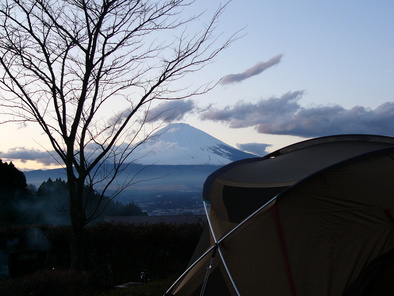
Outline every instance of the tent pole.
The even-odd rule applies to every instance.
[[[236,284],[233,279],[229,269],[225,261],[224,257],[220,248],[220,246],[218,246],[218,252],[222,261],[224,267],[228,276],[235,291],[237,295],[237,296],[241,296],[241,295],[236,285]]]
[[[205,277],[203,283],[200,293],[200,296],[203,296],[205,292],[206,287],[210,273],[212,268],[213,262],[215,258],[217,249],[217,245],[216,244],[211,258],[210,261],[209,265],[208,265]]]
[[[260,211],[266,207],[278,197],[276,196],[274,197],[259,208],[245,219],[230,231],[226,234],[219,240],[216,239],[207,209],[205,202],[203,203],[206,214],[211,232],[216,245],[217,245],[218,252],[224,267],[229,278],[235,291],[238,296],[242,296],[241,295],[234,281],[226,262],[220,247],[220,243],[248,221],[252,218]],[[200,294],[200,296],[204,295]],[[205,290],[205,285],[204,288]]]
[[[196,265],[215,248],[216,248],[216,245],[213,245],[206,251],[196,260],[185,270],[171,286],[167,291],[166,294],[169,293],[182,278]]]
[[[218,244],[228,237],[239,228],[242,226],[252,218],[259,212],[266,207],[278,197],[278,195],[277,195],[263,205],[254,212],[251,214],[236,226],[227,233],[217,242]]]
[[[207,206],[207,204],[204,200],[203,202],[204,210],[205,212],[209,227],[211,233],[213,237],[214,243],[217,244],[217,240],[213,227],[209,214]]]
[[[216,241],[217,242],[210,219],[208,210],[205,201],[203,201],[204,208],[208,223],[210,231],[213,237],[215,244],[213,245],[207,250],[196,260],[185,270],[171,286],[167,291],[166,293],[167,295],[185,275],[199,262],[213,250],[215,254],[217,247]],[[211,257],[210,266],[211,266],[213,261]],[[206,280],[208,280],[208,276],[206,274]],[[211,256],[214,257],[214,256],[215,255]]]
[[[205,212],[206,214],[211,233],[218,251],[222,262],[228,276],[237,295],[239,296],[241,295],[233,279],[231,274],[224,257],[221,250],[220,243],[223,239],[223,237],[219,242],[216,237],[209,215],[207,207],[205,200],[203,203]],[[206,284],[204,278],[204,285],[202,290],[200,296],[203,296]],[[209,275],[207,271],[206,280],[207,282]],[[211,261],[214,256],[214,254],[211,259]],[[215,251],[214,249],[214,253],[215,255]]]
[[[214,246],[214,250],[208,266],[200,293],[200,296],[203,296],[205,292],[206,287],[209,277],[212,267],[213,262],[215,258],[216,252],[218,248],[216,236],[210,219],[208,209],[205,201],[203,201],[204,208],[208,223],[209,227],[211,233],[215,244]]]

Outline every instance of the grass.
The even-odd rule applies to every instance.
[[[54,295],[61,296],[93,296],[94,293],[87,284],[87,279],[85,274],[76,272],[69,270],[44,270],[24,276],[6,279],[0,285],[0,295],[5,296],[24,296],[28,295],[35,296],[50,296]]]
[[[157,280],[137,285],[134,285],[127,288],[115,288],[100,294],[99,296],[159,296],[163,295],[176,279],[178,275],[173,275],[165,279]]]
[[[54,296],[52,295],[60,296],[159,296],[163,295],[176,279],[177,275],[168,276],[166,279],[162,279],[151,281],[144,283],[137,283],[126,288],[112,288],[104,291],[96,288],[94,284],[89,281],[84,274],[78,273],[68,270],[61,271],[47,271],[39,272],[22,277],[12,279],[8,279],[0,283],[0,296]]]

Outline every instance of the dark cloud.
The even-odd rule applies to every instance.
[[[254,143],[245,143],[243,144],[237,144],[237,146],[240,150],[251,153],[258,156],[262,156],[267,154],[266,148],[270,147],[271,146],[270,144]]]
[[[271,67],[278,64],[283,56],[284,55],[279,55],[270,59],[269,61],[265,62],[261,62],[250,68],[241,73],[236,74],[232,74],[225,76],[221,79],[220,84],[228,84],[233,83],[240,82],[251,77],[259,74]]]
[[[255,104],[240,102],[232,107],[226,107],[222,109],[211,109],[201,114],[201,119],[225,122],[232,128],[250,127],[253,126],[261,133],[284,135],[291,135],[305,137],[311,137],[334,134],[360,133],[365,134],[371,134],[394,135],[394,102],[387,102],[379,106],[375,109],[371,109],[360,106],[356,106],[350,109],[346,109],[339,105],[319,106],[307,108],[300,106],[299,101],[303,94],[300,90],[296,92],[290,92],[278,98],[272,98],[265,100],[261,100]]]
[[[168,101],[161,103],[155,107],[150,109],[149,111],[147,120],[153,122],[151,121],[156,121],[161,120],[165,122],[169,123],[173,121],[178,121],[183,119],[184,115],[193,111],[194,106],[194,102],[191,100],[176,100],[174,101]]]
[[[205,120],[220,121],[227,123],[233,128],[238,128],[254,126],[267,122],[267,123],[277,121],[279,117],[291,114],[300,107],[297,102],[304,92],[300,91],[295,92],[290,92],[279,98],[271,98],[267,100],[261,100],[257,103],[250,103],[240,102],[230,108],[229,106],[219,110],[212,108],[201,114],[201,119]]]
[[[7,160],[18,160],[22,162],[31,161],[35,161],[44,165],[48,165],[48,166],[53,164],[57,165],[59,164],[54,157],[56,154],[55,152],[51,153],[43,151],[29,149],[22,147],[19,147],[8,150],[7,152],[0,152],[0,158]]]

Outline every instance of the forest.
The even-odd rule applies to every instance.
[[[83,270],[77,271],[70,268],[72,227],[69,222],[67,183],[60,179],[49,179],[41,184],[38,189],[27,184],[24,174],[11,163],[0,161],[0,197],[2,205],[0,211],[0,295],[13,296],[25,295],[46,296],[52,295],[77,296],[157,295],[163,294],[172,282],[186,267],[193,253],[202,232],[203,225],[198,223],[174,225],[160,223],[152,225],[114,224],[103,222],[103,216],[146,215],[139,207],[131,203],[126,205],[106,199],[101,206],[102,214],[87,226],[84,239],[85,244],[83,260]],[[141,283],[140,273],[145,271],[149,276],[150,283],[131,287],[125,295],[115,286],[128,282]],[[33,255],[42,256],[42,260],[9,265],[14,255]],[[98,196],[86,187],[85,204],[89,212],[95,206]]]
[[[32,225],[36,224],[45,225],[70,225],[69,208],[68,187],[66,181],[59,179],[49,179],[41,184],[38,189],[33,186],[26,183],[26,178],[23,172],[17,169],[12,162],[7,163],[0,160],[0,225]],[[138,206],[133,203],[123,204],[105,197],[101,202],[99,200],[101,196],[86,186],[86,192],[84,198],[84,204],[87,213],[91,213],[96,212],[95,217],[92,221],[94,223],[101,222],[107,216],[147,215]],[[99,204],[98,208],[95,207]]]

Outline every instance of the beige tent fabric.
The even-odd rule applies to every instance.
[[[212,185],[217,186],[215,184],[245,187],[268,187],[281,186],[278,184],[293,184],[314,173],[319,170],[347,159],[373,151],[394,146],[394,138],[379,137],[380,141],[371,141],[368,136],[362,137],[343,136],[341,137],[334,137],[337,141],[326,139],[328,141],[322,143],[321,139],[306,141],[309,145],[308,146],[303,142],[291,146],[274,152],[272,156],[269,155],[263,158],[250,159],[250,161],[242,161],[231,165],[216,176]],[[220,197],[219,193],[212,191],[204,197],[208,200],[213,201]],[[215,190],[214,186],[211,190]]]
[[[264,295],[291,295],[286,273],[284,268],[285,264],[283,256],[271,211],[268,209],[258,213],[247,223],[226,239],[223,242],[223,250],[226,261],[241,295],[249,295],[253,296]]]
[[[242,162],[225,170],[219,175],[215,179],[206,193],[204,198],[209,201],[216,214],[223,220],[229,220],[228,214],[223,201],[224,196],[222,194],[224,186],[230,186],[244,188],[264,188],[287,187],[294,185],[305,178],[318,171],[345,160],[362,154],[381,149],[394,146],[394,138],[364,136],[366,137],[358,136],[354,138],[350,136],[333,137],[336,141],[324,138],[327,142],[322,143],[322,139],[306,141],[309,145],[308,147],[304,142],[290,146],[291,148],[285,148],[274,154],[279,155]]]
[[[278,200],[278,207],[288,250],[288,254],[293,276],[296,284],[297,295],[341,295],[372,260],[378,256],[385,253],[394,247],[394,219],[386,211],[394,209],[394,152],[389,155],[382,155],[347,165],[330,171],[303,184]]]
[[[355,280],[358,275],[373,259],[394,247],[394,220],[384,210],[394,209],[394,155],[385,155],[348,165],[314,178],[281,197],[277,202],[292,278],[295,284],[296,295],[311,296],[333,296],[342,295],[346,288]],[[268,206],[223,241],[223,251],[227,262],[241,295],[261,295],[264,290],[267,295],[291,295],[289,280],[286,273],[283,250],[271,210]],[[220,224],[215,219],[214,225]]]
[[[265,158],[235,163],[215,173],[207,180],[204,197],[211,205],[209,218],[223,258],[217,255],[213,264],[206,295],[238,295],[232,287],[230,276],[241,296],[341,296],[374,259],[394,248],[394,138],[374,136],[337,136],[303,142],[280,150]],[[242,187],[248,195],[248,188],[277,188],[283,191],[266,206],[241,223],[231,222],[231,211],[237,210],[237,203],[228,203],[228,199],[234,196],[224,196],[232,188],[238,188],[241,196],[236,196],[236,201],[250,200],[251,196],[242,196]],[[200,261],[168,292],[172,295],[190,296],[199,295],[210,259],[210,254]],[[213,236],[206,242],[207,248],[216,244]]]

